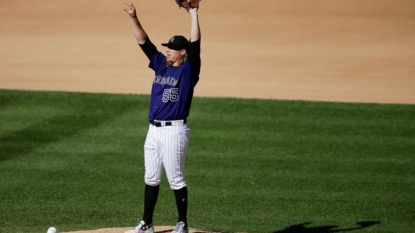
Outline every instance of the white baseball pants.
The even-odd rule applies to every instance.
[[[186,152],[189,141],[190,130],[187,124],[182,120],[176,121],[157,121],[162,125],[158,127],[152,124],[150,124],[144,147],[145,173],[145,184],[152,186],[156,186],[160,184],[163,170],[165,170],[171,189],[176,190],[186,187],[186,183],[184,175],[184,171]],[[166,125],[166,122],[171,122],[171,124]]]

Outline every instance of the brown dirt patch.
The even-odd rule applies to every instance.
[[[128,227],[130,228],[107,228],[94,230],[82,231],[62,232],[59,233],[123,233],[132,228]],[[155,228],[155,232],[158,233],[170,233],[174,228],[174,226],[156,226]],[[215,232],[206,231],[197,229],[189,228],[189,233],[213,233]]]
[[[249,0],[240,0],[236,5],[234,1],[205,1],[201,2],[200,19],[203,34],[201,79],[195,91],[195,96],[214,96],[256,98],[341,101],[352,102],[415,103],[415,4],[414,0],[348,0],[342,1],[320,0],[311,1],[297,0],[265,0],[255,5]],[[5,1],[0,4],[0,88],[11,89],[76,91],[89,92],[149,94],[153,74],[147,67],[148,61],[136,44],[131,29],[130,20],[124,11],[123,0],[109,1],[90,0],[86,1],[23,0],[19,1]],[[183,10],[179,10],[172,2],[160,5],[158,1],[135,1],[142,23],[155,45],[166,42],[173,34],[189,35],[189,15]]]

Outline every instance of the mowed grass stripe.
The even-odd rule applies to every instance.
[[[415,199],[415,105],[339,103],[220,98],[194,98],[189,120],[191,136],[186,165],[186,173],[189,189],[189,223],[195,228],[218,231],[241,232],[329,232],[342,231],[371,232],[412,232],[415,226]],[[148,126],[147,117],[149,97],[144,95],[123,95],[0,90],[0,198],[0,232],[43,232],[52,224],[62,231],[132,226],[142,214],[143,174],[143,146]],[[154,219],[156,225],[174,225],[177,217],[173,193],[164,177]]]

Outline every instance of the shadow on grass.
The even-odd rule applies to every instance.
[[[311,224],[311,222],[307,222],[300,224],[291,226],[283,230],[272,232],[275,233],[326,233],[345,232],[358,230],[373,226],[373,225],[380,224],[380,221],[365,221],[361,222],[358,222],[355,224],[359,226],[348,228],[344,228],[336,229],[340,226],[335,225],[319,226],[313,227],[309,227],[305,226]],[[193,233],[230,233],[230,232],[208,231],[196,231]],[[162,231],[157,231],[157,233],[170,233],[173,229],[174,228]]]
[[[291,226],[283,230],[272,232],[275,233],[325,233],[344,232],[353,231],[363,229],[381,223],[378,221],[364,221],[362,222],[358,222],[355,224],[359,226],[348,228],[342,228],[338,229],[339,226],[333,225],[311,227],[309,227],[305,226],[311,224],[310,222],[306,222],[301,224]]]

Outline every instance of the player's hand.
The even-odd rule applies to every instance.
[[[126,1],[128,2],[123,3],[128,6],[129,6],[129,9],[124,9],[125,13],[126,11],[130,17],[135,18],[136,16],[136,9],[134,5],[130,2]]]

